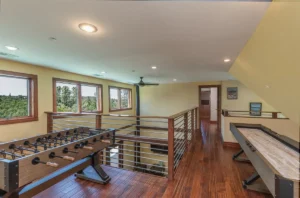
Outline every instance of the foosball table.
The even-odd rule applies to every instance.
[[[14,141],[0,144],[0,197],[32,197],[53,185],[68,176],[75,173],[76,177],[103,184],[109,183],[110,178],[103,170],[100,165],[99,151],[114,144],[115,140],[115,129],[92,129],[85,127],[77,127],[79,128],[67,129],[61,131]],[[92,172],[84,170],[90,166],[92,167]]]

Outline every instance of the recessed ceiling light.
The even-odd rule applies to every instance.
[[[224,59],[224,62],[228,62],[232,61],[228,58]]]
[[[152,66],[152,69],[156,69],[157,67],[156,66]]]
[[[18,48],[14,46],[4,46],[9,50],[14,51],[18,50]]]
[[[100,72],[103,74],[106,74],[106,72],[104,71]]]
[[[267,89],[271,87],[269,85],[265,85],[265,89],[266,87]]]
[[[97,27],[91,24],[85,23],[81,23],[80,25],[79,23],[79,28],[84,31],[90,33],[98,32],[97,31]]]
[[[173,81],[177,81],[177,79],[173,79]]]

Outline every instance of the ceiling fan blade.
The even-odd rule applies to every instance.
[[[144,83],[145,86],[158,86],[160,84],[156,83]]]

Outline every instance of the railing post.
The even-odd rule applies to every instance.
[[[51,133],[53,130],[53,120],[52,117],[53,119],[53,114],[52,113],[48,113],[47,116],[47,133]]]
[[[187,150],[188,144],[188,113],[185,113],[184,116],[184,137],[185,147]]]
[[[199,108],[196,108],[195,111],[195,118],[196,122],[195,127],[197,131],[198,127],[200,128],[199,125],[200,127],[198,118]]]
[[[102,115],[96,115],[96,127],[95,125],[96,129],[101,129],[102,117]]]
[[[168,178],[170,181],[173,180],[174,176],[174,118],[169,118],[168,121]]]
[[[195,110],[194,108],[191,112],[191,131],[192,129],[191,138],[192,141],[193,137],[193,136],[195,128],[194,129],[195,125],[195,124],[194,110]]]
[[[278,118],[278,113],[276,112],[272,112],[272,118]]]

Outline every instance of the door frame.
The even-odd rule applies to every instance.
[[[221,111],[222,113],[221,104],[221,97],[222,92],[221,85],[199,85],[198,88],[198,111],[199,117],[198,115],[199,129],[201,126],[201,118],[200,114],[201,100],[201,88],[217,88],[217,92],[218,96],[217,101],[217,119],[218,119],[217,124],[217,128],[220,133],[221,131]]]

